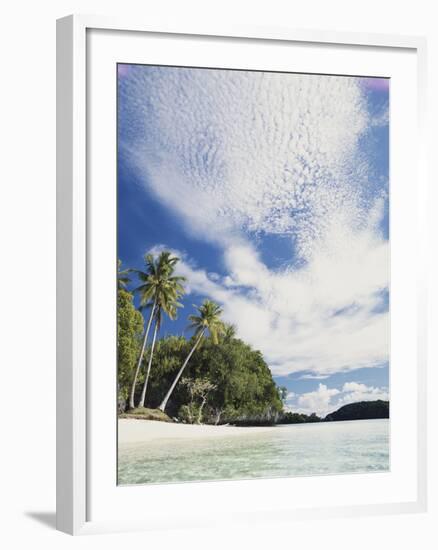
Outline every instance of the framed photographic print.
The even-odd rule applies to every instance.
[[[222,523],[232,521],[422,511],[426,506],[425,399],[424,168],[422,134],[424,115],[424,41],[419,38],[260,29],[151,29],[136,22],[73,16],[58,21],[58,276],[57,499],[58,529],[71,533]]]

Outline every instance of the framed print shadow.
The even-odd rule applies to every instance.
[[[422,128],[424,117],[424,41],[418,38],[293,31],[154,29],[134,23],[102,18],[72,16],[58,21],[58,267],[57,500],[58,528],[72,534],[113,530],[161,528],[173,517],[176,525],[210,525],[243,519],[313,517],[425,510],[426,499],[425,398],[424,171]]]

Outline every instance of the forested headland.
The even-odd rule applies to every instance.
[[[119,262],[118,288],[118,391],[119,413],[162,419],[167,418],[160,411],[169,417],[186,423],[235,424],[272,424],[277,422],[283,409],[281,394],[261,353],[236,337],[234,327],[223,322],[221,318],[222,310],[216,303],[206,300],[188,315],[188,327],[191,333],[190,337],[169,335],[160,338],[159,334],[163,321],[171,323],[181,309],[179,301],[184,292],[185,280],[175,275],[174,269],[178,260],[168,252],[162,252],[157,258],[147,254],[145,259],[146,267],[145,272],[123,269]],[[134,292],[139,294],[140,311],[134,306]],[[134,291],[129,291],[127,286],[134,286]]]

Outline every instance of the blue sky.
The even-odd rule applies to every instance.
[[[141,268],[143,255],[150,250],[171,249],[182,258],[178,270],[188,278],[188,290],[177,322],[164,321],[161,334],[184,334],[193,305],[208,297],[222,304],[225,320],[236,325],[240,337],[262,351],[277,383],[289,388],[288,405],[294,410],[324,414],[343,404],[363,399],[387,398],[389,390],[389,314],[388,167],[389,81],[380,79],[124,65],[119,65],[118,254],[125,266]]]

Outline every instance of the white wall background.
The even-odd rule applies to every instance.
[[[429,383],[430,405],[430,510],[429,514],[248,526],[230,530],[168,531],[164,533],[139,533],[73,538],[54,531],[55,489],[55,112],[55,19],[69,13],[138,14],[156,24],[167,21],[183,23],[210,21],[227,26],[233,23],[354,31],[426,35],[429,41],[429,111],[430,161],[436,156],[437,141],[432,129],[438,125],[436,101],[438,94],[438,19],[433,0],[418,0],[409,3],[398,0],[308,0],[304,1],[260,0],[160,0],[154,3],[143,0],[73,0],[41,1],[17,0],[3,5],[0,36],[1,76],[0,97],[1,160],[0,168],[1,280],[1,311],[0,382],[1,393],[0,542],[6,548],[94,548],[96,544],[111,548],[132,547],[196,549],[242,548],[355,548],[431,549],[438,547],[438,477],[433,468],[438,464],[436,386],[438,377],[435,371],[437,352],[433,342],[437,333],[438,291],[430,288],[430,367]],[[438,236],[437,193],[437,169],[431,164],[430,212],[431,216],[430,267],[430,286],[438,279],[437,245],[433,235]]]

